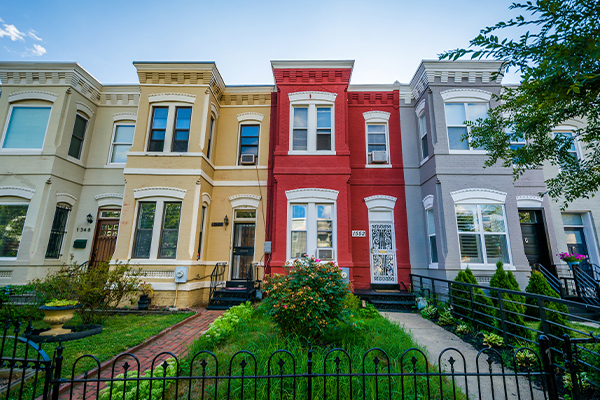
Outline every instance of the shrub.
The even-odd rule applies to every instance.
[[[453,325],[456,323],[454,319],[450,310],[448,309],[442,309],[439,313],[438,325],[445,326]]]
[[[35,282],[37,290],[49,298],[77,300],[81,306],[76,313],[81,317],[83,324],[93,324],[102,323],[107,316],[108,311],[115,308],[121,302],[128,299],[132,301],[136,298],[140,280],[139,278],[142,274],[140,270],[132,268],[126,263],[118,263],[112,266],[105,262],[93,267],[84,268],[72,262],[55,272],[49,274],[43,279]]]
[[[365,308],[361,308],[359,311],[360,315],[364,318],[374,318],[381,317],[381,315],[377,309],[371,303],[367,302]]]
[[[555,298],[560,298],[558,294],[553,290],[541,272],[533,270],[528,285],[525,289],[527,293],[542,295]],[[569,310],[565,304],[546,301],[545,304],[547,320],[562,325],[567,325],[567,316],[559,313],[560,312],[567,314]],[[540,318],[537,299],[528,297],[525,302],[529,305],[527,308],[527,315]],[[549,324],[549,334],[561,338],[563,334],[567,333],[567,329],[553,324]],[[559,311],[555,312],[549,311],[548,309]],[[541,322],[539,330],[542,330]]]
[[[525,303],[525,297],[515,294],[510,294],[502,293],[503,299],[508,301],[503,301],[504,314],[508,333],[519,336],[523,338],[529,338],[531,332],[525,328],[525,323],[523,315],[525,311],[523,303]],[[503,268],[503,263],[498,261],[496,271],[490,280],[490,287],[505,289],[516,291],[520,291],[519,285],[511,271],[507,273]],[[489,290],[495,305],[499,308],[497,291]]]
[[[321,264],[318,259],[304,257],[297,260],[290,266],[286,275],[276,275],[266,278],[265,291],[267,308],[268,312],[279,326],[283,332],[296,334],[312,340],[316,340],[323,336],[327,326],[341,320],[344,309],[344,301],[349,291],[349,286],[343,280],[340,270],[333,261]]]
[[[461,315],[490,326],[494,324],[495,309],[492,302],[484,293],[480,288],[473,288],[473,307],[475,312],[473,313],[471,309],[471,298],[467,286],[456,284],[451,284],[451,294],[455,312]],[[464,271],[460,271],[454,280],[458,282],[479,285],[471,270],[467,267]]]
[[[436,318],[438,314],[438,310],[435,306],[431,305],[422,309],[420,312],[423,317],[423,318],[430,319]]]
[[[492,333],[484,333],[483,335],[484,337],[483,344],[491,348],[494,347],[503,347],[504,345],[504,341],[502,337],[496,334]]]
[[[456,333],[460,335],[465,335],[470,333],[470,328],[468,325],[460,324],[462,325],[458,325],[456,329]]]
[[[28,284],[26,285],[12,285],[6,286],[0,289],[0,322],[9,319],[12,321],[20,320],[25,321],[39,320],[43,318],[44,314],[38,308],[50,299],[49,297],[37,292],[35,284]],[[10,298],[16,296],[25,302],[17,302],[13,303]]]

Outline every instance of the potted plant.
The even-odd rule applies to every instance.
[[[573,270],[573,266],[579,266],[582,260],[586,259],[588,257],[587,256],[579,254],[563,252],[558,254],[560,258],[568,264],[571,270]]]
[[[143,282],[139,285],[139,289],[141,292],[140,298],[138,302],[138,309],[141,310],[147,310],[149,306],[151,301],[149,297],[154,293],[153,288],[151,284],[149,283]]]
[[[43,320],[51,326],[51,329],[40,334],[44,336],[53,336],[71,333],[71,329],[64,329],[63,325],[67,323],[72,319],[76,309],[80,307],[79,302],[75,300],[60,300],[54,299],[38,308],[43,311],[45,316]]]

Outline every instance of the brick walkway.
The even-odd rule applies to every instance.
[[[188,345],[201,335],[215,319],[224,313],[224,311],[199,309],[198,314],[183,321],[148,339],[143,343],[128,350],[127,352],[135,355],[139,361],[141,373],[151,368],[152,362],[157,355],[165,350],[179,357],[186,354]],[[60,399],[83,399],[84,384],[80,383],[74,385],[71,398],[71,385],[64,385],[60,391]],[[127,361],[130,366],[130,371],[137,371],[137,363],[133,357],[127,356],[119,359],[115,366],[115,376],[123,372],[123,364]],[[101,364],[101,378],[110,378],[115,357]],[[96,384],[89,383],[86,388],[85,399],[96,399]],[[155,368],[163,361],[172,355],[165,355],[156,359]],[[95,378],[96,370],[89,372],[89,378]],[[106,385],[100,384],[100,391]],[[82,375],[75,379],[84,379]],[[93,348],[89,352],[93,354]]]

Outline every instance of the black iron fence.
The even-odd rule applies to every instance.
[[[548,390],[556,387],[550,361],[541,359],[533,348],[519,348],[514,351],[510,362],[504,360],[497,350],[485,349],[470,357],[453,348],[446,349],[434,358],[430,358],[420,349],[412,348],[394,356],[379,348],[368,349],[358,363],[344,349],[334,348],[317,356],[310,347],[300,355],[284,350],[274,351],[267,360],[258,359],[252,352],[239,351],[226,360],[209,351],[202,351],[191,357],[180,358],[167,351],[157,354],[146,367],[135,355],[124,353],[103,367],[93,355],[84,355],[78,358],[70,369],[64,368],[64,346],[58,345],[51,359],[41,347],[30,341],[31,328],[21,333],[19,325],[9,336],[9,327],[5,326],[1,347],[0,367],[4,372],[0,390],[0,399],[212,399],[460,399],[477,398],[558,399]],[[78,364],[91,360],[96,367],[92,370],[76,376]],[[550,340],[543,336],[539,344],[542,350],[550,348]]]
[[[552,297],[453,281],[412,274],[410,283],[414,294],[427,298],[431,304],[449,308],[454,316],[481,331],[485,331],[501,336],[506,346],[514,349],[523,346],[528,346],[539,351],[538,336],[543,335],[549,338],[552,344],[548,349],[550,363],[564,386],[582,389],[587,393],[600,386],[600,326],[598,322],[600,307]],[[572,371],[573,375],[574,380],[569,379]],[[572,398],[579,398],[576,393]]]

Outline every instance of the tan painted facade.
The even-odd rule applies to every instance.
[[[99,210],[120,210],[116,247],[112,260],[126,261],[148,272],[146,279],[156,288],[153,304],[187,306],[207,303],[210,274],[216,262],[231,263],[236,210],[251,209],[256,211],[255,223],[254,262],[261,263],[265,235],[266,189],[271,86],[226,87],[214,63],[135,63],[140,81],[137,85],[104,86],[78,65],[73,63],[0,63],[2,94],[0,98],[0,124],[6,134],[12,108],[27,106],[52,106],[43,148],[35,151],[0,148],[0,204],[29,204],[17,258],[0,258],[0,285],[22,284],[31,279],[44,276],[49,268],[57,268],[73,257],[78,264],[89,260],[94,250]],[[159,205],[171,202],[181,203],[181,216],[177,231],[176,258],[160,258],[158,248],[163,233],[161,225],[154,225],[150,255],[143,258],[133,257],[140,202],[157,203],[157,220]],[[162,107],[169,109],[166,138],[170,139],[174,133],[174,114],[178,107],[192,107],[187,152],[172,152],[167,139],[162,152],[148,152],[153,110]],[[48,259],[46,253],[57,204],[64,204],[70,207],[59,258]],[[258,160],[256,165],[240,165],[240,129],[243,124],[259,126]],[[118,125],[136,125],[133,141],[125,164],[111,162],[115,130]],[[88,120],[80,159],[72,158],[68,153],[77,113]],[[187,283],[174,284],[175,267],[188,267]],[[84,250],[74,248],[74,241],[87,240]],[[212,222],[223,223],[226,215],[230,226],[211,226]],[[203,207],[206,213],[204,226],[200,226]],[[89,213],[94,222],[86,222]]]

